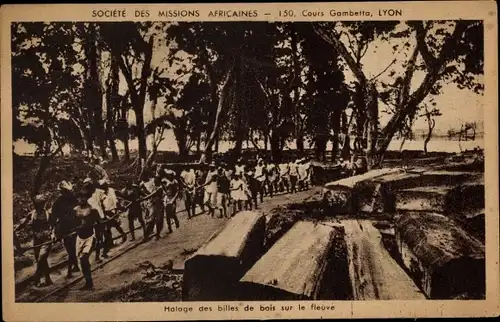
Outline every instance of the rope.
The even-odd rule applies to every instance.
[[[76,234],[78,229],[82,227],[77,227],[75,230],[68,234],[60,237],[56,240],[54,240],[47,242],[31,246],[19,249],[19,251],[23,253],[29,250],[32,250],[36,248],[54,244],[59,242],[65,238],[70,237]],[[124,212],[130,208],[133,202],[121,197],[117,196],[116,198],[130,203],[125,206],[117,208],[117,214],[111,217],[99,222],[98,224],[92,226],[93,229],[98,226],[106,223],[113,220],[124,213]],[[156,193],[162,189],[161,187],[151,193],[136,201],[136,203],[142,203],[142,202],[152,198]],[[182,209],[177,211],[176,210],[176,214],[184,211],[187,209]],[[200,189],[202,187],[195,187],[194,190]]]

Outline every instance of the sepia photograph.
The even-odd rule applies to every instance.
[[[451,20],[363,21],[323,22],[11,22],[13,233],[16,302],[166,302],[189,301],[347,300],[476,300],[485,298],[484,77],[484,26],[481,20]]]

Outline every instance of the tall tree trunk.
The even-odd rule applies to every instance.
[[[302,154],[304,153],[304,138],[303,133],[299,128],[296,138],[296,146],[299,153]]]
[[[124,161],[129,161],[130,159],[130,151],[129,146],[128,131],[124,137],[123,141],[124,147]]]
[[[87,57],[89,62],[89,80],[91,92],[90,103],[93,104],[89,107],[93,110],[93,123],[95,136],[99,147],[100,153],[103,158],[107,158],[106,147],[106,142],[104,134],[104,128],[102,116],[103,115],[102,104],[102,94],[99,80],[98,67],[97,35],[96,25],[92,23],[89,25],[88,52],[89,56]]]
[[[246,127],[243,121],[243,114],[245,110],[244,104],[241,98],[241,93],[243,86],[243,66],[241,66],[242,61],[235,72],[235,83],[234,100],[236,107],[235,109],[236,115],[235,145],[233,157],[237,159],[241,156],[243,143],[244,142],[247,131]]]
[[[120,107],[120,113],[118,123],[117,125],[119,129],[119,135],[120,139],[123,143],[124,147],[124,162],[128,162],[130,159],[129,140],[130,132],[129,134],[128,113],[128,108],[124,101]]]
[[[428,126],[428,132],[426,137],[424,141],[424,154],[427,155],[428,151],[428,144],[431,139],[435,125],[435,121],[430,114],[428,114],[426,115]]]
[[[178,124],[174,129],[174,134],[178,147],[179,152],[179,156],[181,160],[185,160],[188,157],[189,151],[187,147],[187,137],[186,126],[183,124]]]
[[[201,148],[201,133],[198,133],[197,137],[196,146],[196,150],[197,156],[200,156]]]
[[[273,132],[270,137],[270,142],[271,150],[272,162],[277,163],[281,162],[282,156],[282,152],[281,139],[279,135],[279,134]]]
[[[220,121],[222,117],[224,104],[228,93],[230,81],[231,77],[233,73],[233,66],[231,66],[226,73],[225,77],[220,89],[218,97],[217,109],[216,113],[213,127],[211,132],[205,145],[205,149],[200,158],[200,161],[208,161],[211,159],[213,146],[219,133]]]
[[[293,102],[292,100],[294,122],[295,126],[294,130],[295,130],[296,147],[300,154],[304,153],[304,141],[302,128],[300,120],[300,114],[298,101],[299,99],[299,91],[300,77],[299,62],[297,53],[298,49],[297,42],[297,34],[295,29],[295,25],[292,23],[289,24],[290,34],[290,40],[292,57],[293,67],[293,75],[292,79],[291,86],[293,86]]]
[[[114,110],[118,103],[118,93],[119,71],[118,63],[115,57],[111,55],[111,67],[109,75],[110,79],[109,79],[107,91],[106,96],[107,119],[106,132],[108,141],[112,156],[112,161],[114,162],[118,161],[118,155],[115,142],[114,131],[115,124],[114,123]]]
[[[331,127],[333,132],[332,141],[331,162],[335,162],[338,154],[339,144],[339,135],[341,128],[341,115],[342,111],[338,108],[340,107],[335,107],[332,113],[331,122]]]
[[[377,161],[372,159],[376,156],[376,145],[378,137],[378,94],[374,84],[370,84],[367,86],[368,90],[366,96],[367,104],[366,102],[367,112],[367,144],[366,149],[367,169],[370,170],[377,165]]]
[[[356,116],[356,138],[354,144],[354,148],[356,152],[360,152],[364,147],[364,141],[365,137],[364,135],[365,131],[366,115],[366,104],[365,100],[364,89],[361,84],[357,82],[355,85],[355,96],[354,100]]]
[[[132,75],[131,67],[127,65],[127,61],[116,48],[112,49],[113,53],[118,61],[120,69],[124,75],[127,82],[129,92],[132,105],[136,118],[136,133],[138,141],[140,167],[138,167],[138,175],[143,172],[141,166],[147,165],[146,161],[147,155],[146,132],[144,126],[144,117],[143,113],[147,91],[147,82],[151,72],[151,66],[153,43],[153,37],[151,37],[148,43],[144,43],[144,60],[141,71],[139,89],[138,89]]]
[[[348,160],[350,157],[350,127],[354,117],[354,110],[351,114],[351,115],[348,122],[347,119],[347,115],[345,111],[346,110],[342,111],[342,132],[344,136],[344,140],[343,141],[341,155],[344,160]]]

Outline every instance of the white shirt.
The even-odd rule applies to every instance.
[[[295,176],[299,175],[298,174],[298,165],[296,163],[292,162],[289,164],[290,174],[290,175]]]
[[[180,175],[186,185],[190,186],[194,186],[196,182],[196,176],[194,171],[182,171],[181,175]]]
[[[298,171],[299,177],[304,178],[307,176],[307,169],[305,164],[302,164],[298,165]]]
[[[238,175],[243,175],[245,171],[245,165],[235,165],[235,174]]]
[[[205,186],[205,191],[209,193],[217,193],[217,181],[212,179],[214,179],[215,178],[213,177],[217,175],[217,170],[212,171],[208,172],[205,183],[212,182]]]
[[[289,165],[287,164],[280,164],[279,167],[280,171],[280,175],[286,175],[289,169]]]
[[[264,181],[265,179],[265,177],[263,175],[264,166],[262,165],[257,165],[255,168],[255,173],[254,177],[258,180],[260,181]]]
[[[151,178],[151,179],[145,182],[142,182],[142,184],[150,194],[151,193],[155,190],[155,187],[154,178]]]
[[[101,218],[101,219],[105,218],[104,211],[102,205],[102,203],[105,197],[104,192],[102,189],[96,189],[91,197],[87,201],[89,205],[93,208],[97,210]]]
[[[113,188],[108,188],[108,189],[107,193],[104,193],[103,197],[104,197],[102,202],[104,210],[105,211],[111,211],[116,209],[117,207],[117,199],[115,191]]]

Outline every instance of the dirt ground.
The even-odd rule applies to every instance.
[[[151,301],[179,301],[184,261],[208,240],[210,236],[222,228],[227,219],[221,218],[211,218],[205,213],[188,220],[184,212],[178,214],[182,226],[171,234],[163,233],[161,240],[153,240],[147,243],[136,246],[129,242],[114,249],[110,255],[112,257],[126,248],[133,248],[123,255],[105,264],[93,272],[93,276],[95,287],[95,291],[80,291],[83,280],[47,298],[42,302],[82,302]],[[300,202],[319,193],[319,187],[294,194],[283,194],[270,198],[265,198],[264,203],[259,206],[259,210],[268,215],[272,215],[270,210],[286,203]],[[51,274],[57,286],[41,289],[30,289],[16,299],[20,302],[31,302],[43,295],[47,295],[53,290],[67,282],[64,276],[65,269],[56,271]],[[97,266],[94,262],[93,268]]]

